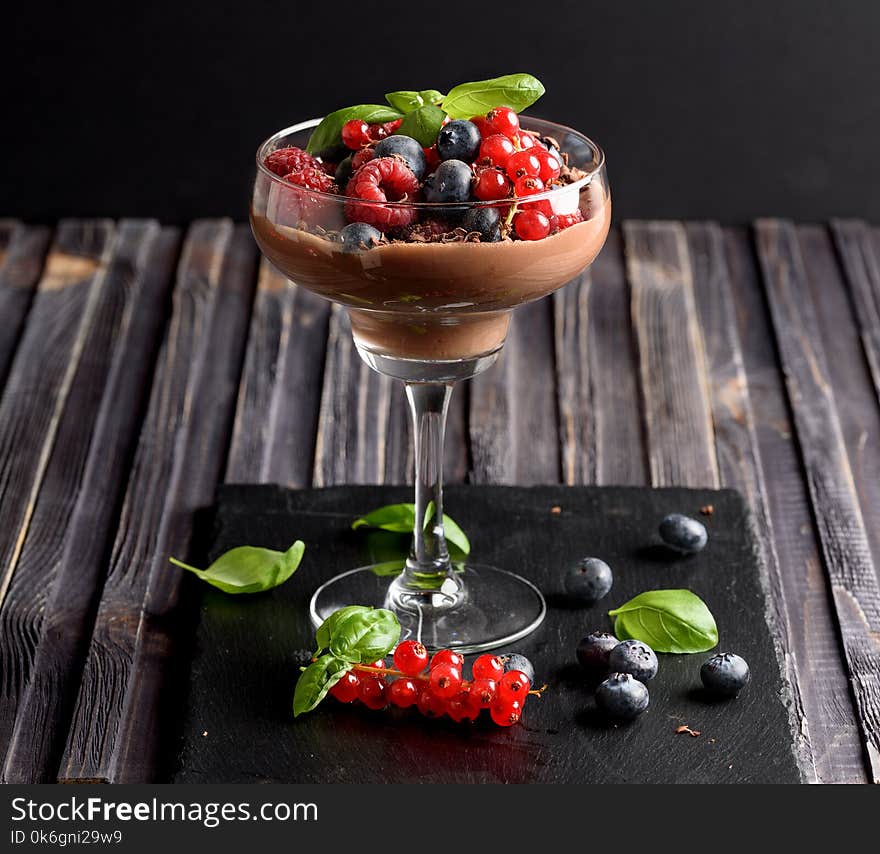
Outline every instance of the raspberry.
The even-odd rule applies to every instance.
[[[329,693],[342,703],[351,703],[359,697],[359,677],[350,670],[330,689]]]
[[[458,693],[461,687],[462,681],[461,669],[445,662],[431,669],[430,674],[430,689],[433,694],[442,698],[448,698],[453,696]]]
[[[502,106],[490,110],[486,115],[486,122],[492,132],[502,134],[511,139],[515,139],[520,129],[519,117],[511,108]]]
[[[266,168],[281,177],[308,167],[319,168],[321,165],[317,159],[304,150],[294,147],[285,147],[277,150],[269,154],[264,161]]]
[[[480,656],[474,661],[472,669],[474,679],[477,680],[483,679],[496,680],[501,678],[504,673],[504,666],[502,661],[498,656],[486,654]]]
[[[341,134],[344,145],[350,149],[357,150],[365,146],[369,145],[372,141],[370,134],[370,126],[362,120],[356,119],[352,119],[345,123],[342,128]]]
[[[371,160],[375,158],[375,152],[373,147],[368,146],[357,151],[351,158],[352,174],[360,169],[363,165]]]
[[[546,215],[539,210],[533,209],[524,210],[515,216],[513,221],[514,229],[518,237],[523,240],[539,240],[547,236],[550,231],[550,221]]]
[[[429,658],[426,648],[420,643],[414,640],[408,640],[400,643],[394,653],[394,665],[407,676],[417,676],[426,668]]]
[[[530,688],[530,682],[525,673],[517,670],[512,670],[503,675],[499,683],[497,696],[499,701],[505,701],[509,702],[516,701],[523,702]]]
[[[509,194],[511,183],[505,174],[499,169],[490,167],[478,171],[473,191],[476,198],[485,201],[491,201],[506,198]]]
[[[311,190],[329,193],[335,193],[339,191],[332,176],[328,174],[321,169],[316,167],[305,167],[284,176],[285,181],[298,186]]]
[[[351,178],[346,189],[347,195],[356,199],[378,202],[411,200],[417,192],[419,186],[417,178],[401,159],[396,157],[385,157],[372,160],[363,165]],[[416,219],[417,212],[414,208],[358,204],[350,201],[346,206],[346,214],[350,221],[366,222],[382,230],[409,225]]]
[[[497,725],[505,727],[510,726],[518,722],[521,716],[522,706],[519,701],[514,700],[509,702],[502,701],[494,703],[491,708],[490,713],[493,720]]]
[[[461,670],[464,665],[464,658],[461,654],[449,649],[437,651],[431,660],[430,666],[431,670],[443,664],[448,664]]]
[[[407,708],[417,703],[421,692],[419,686],[414,680],[407,678],[399,678],[391,683],[387,690],[387,696],[392,705],[402,708]]]
[[[570,227],[573,225],[585,221],[582,213],[579,209],[570,214],[556,215],[550,218],[551,230],[556,231],[560,231]]]

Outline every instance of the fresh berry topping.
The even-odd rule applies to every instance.
[[[490,678],[483,678],[474,680],[471,686],[471,694],[475,697],[479,704],[480,708],[489,708],[492,704],[495,698],[497,691],[497,681]]]
[[[402,160],[396,157],[384,157],[369,161],[354,174],[348,185],[346,192],[349,197],[376,202],[400,201],[412,198],[418,192],[418,179]],[[384,230],[389,228],[410,225],[418,214],[414,208],[359,204],[350,201],[346,206],[346,214],[351,221],[365,222]]]
[[[581,666],[590,671],[607,670],[609,656],[612,650],[619,644],[619,640],[612,634],[605,632],[593,632],[582,639],[578,645],[576,655]]]
[[[490,127],[485,116],[472,116],[469,121],[476,126],[482,138],[485,138],[495,132]]]
[[[409,678],[404,678],[395,679],[387,689],[387,695],[388,699],[392,705],[402,708],[407,708],[417,703],[421,692],[417,682]]]
[[[426,168],[427,172],[434,172],[441,161],[436,145],[434,145],[423,149],[426,160]]]
[[[541,165],[537,157],[531,151],[518,151],[510,156],[505,167],[508,174],[513,180],[525,176],[538,177],[540,173]]]
[[[419,712],[426,717],[433,718],[441,717],[446,711],[446,700],[429,690],[424,690],[420,692],[417,704]]]
[[[284,177],[285,181],[309,190],[331,193],[337,192],[337,187],[332,176],[329,175],[321,169],[313,167],[304,167],[298,171],[292,172]]]
[[[467,720],[472,721],[476,720],[480,712],[480,704],[472,694],[472,690],[462,690],[448,700],[446,707],[447,712],[452,719],[457,722],[461,722]]]
[[[702,665],[700,672],[701,679],[706,689],[715,694],[725,697],[734,697],[746,686],[750,678],[750,672],[747,662],[741,657],[732,653],[720,653],[713,656]]]
[[[491,201],[503,199],[509,195],[511,183],[508,177],[499,169],[491,167],[478,171],[473,191],[476,198],[485,201]]]
[[[469,233],[476,232],[480,234],[482,242],[497,242],[501,240],[500,226],[501,216],[500,211],[494,207],[472,207],[466,212],[461,221],[461,226]]]
[[[497,697],[501,700],[518,700],[523,703],[530,688],[530,681],[527,675],[523,672],[515,670],[511,670],[504,674],[498,683]]]
[[[396,134],[380,141],[375,147],[375,157],[399,156],[403,158],[407,165],[420,181],[426,173],[427,163],[423,148],[417,141],[408,136]]]
[[[357,150],[363,147],[371,144],[373,140],[370,133],[370,126],[362,120],[356,119],[352,119],[343,125],[341,134],[344,145],[350,149]]]
[[[464,665],[464,658],[461,654],[449,649],[443,649],[434,654],[431,660],[430,665],[431,670],[443,664],[448,664],[461,670]]]
[[[566,229],[573,225],[584,221],[583,213],[578,209],[570,214],[562,214],[551,217],[551,228],[553,231]]]
[[[461,669],[450,664],[446,663],[442,663],[437,666],[432,668],[430,672],[430,689],[432,693],[441,698],[448,698],[456,694],[460,689],[462,682]]]
[[[524,673],[532,684],[534,683],[534,668],[530,660],[521,654],[513,653],[500,656],[504,664],[505,673],[514,670],[518,670]]]
[[[353,156],[349,155],[342,160],[336,168],[334,175],[335,181],[338,187],[345,187],[350,179],[354,171],[353,164]]]
[[[295,147],[285,147],[277,150],[269,154],[264,161],[264,165],[271,171],[281,177],[308,167],[320,168],[320,163],[315,157],[303,150]]]
[[[340,233],[343,251],[350,252],[366,251],[379,244],[383,236],[381,232],[369,224],[362,222],[353,222],[344,227]]]
[[[497,701],[491,706],[490,713],[493,721],[498,725],[504,727],[510,726],[516,723],[520,720],[522,708],[521,702],[515,700],[511,701]]]
[[[630,639],[621,642],[610,652],[608,661],[609,669],[618,673],[628,673],[641,682],[646,682],[654,678],[658,671],[658,662],[656,654],[647,644],[637,640]]]
[[[454,120],[443,126],[438,133],[436,145],[439,156],[444,161],[456,159],[470,164],[475,159],[480,151],[481,135],[476,125],[469,121],[463,120]]]
[[[547,184],[559,178],[561,171],[559,163],[554,155],[542,146],[535,146],[531,153],[538,158],[540,165],[540,169],[539,176],[542,181]]]
[[[539,210],[533,209],[524,210],[515,216],[513,221],[514,229],[518,237],[523,240],[538,240],[542,239],[548,235],[550,231],[550,222],[547,216]]]
[[[544,185],[540,178],[526,175],[516,179],[514,183],[514,196],[520,198],[541,193],[544,189]]]
[[[564,583],[566,592],[571,599],[583,604],[592,604],[605,596],[611,589],[613,582],[613,575],[611,569],[604,561],[594,557],[586,557],[581,560],[567,572]]]
[[[368,145],[367,147],[360,149],[351,156],[352,173],[358,171],[363,165],[376,157],[375,149]]]
[[[370,133],[373,140],[380,140],[390,136],[395,133],[402,123],[403,119],[397,119],[388,122],[370,125]]]
[[[659,527],[660,536],[666,544],[683,553],[689,554],[698,552],[704,548],[708,540],[708,536],[705,526],[699,521],[680,514],[671,514],[663,519]]]
[[[494,134],[483,139],[480,149],[478,161],[482,164],[498,166],[498,167],[505,168],[510,157],[514,154],[516,150],[512,141],[502,134]]]
[[[529,150],[536,146],[536,142],[535,138],[531,133],[523,131],[517,136],[516,140],[519,150]]]
[[[364,705],[373,710],[378,710],[383,709],[387,705],[386,686],[383,679],[370,676],[366,676],[360,679],[359,694],[359,698]]]
[[[599,705],[609,716],[623,720],[630,720],[637,717],[646,710],[649,704],[649,693],[644,684],[634,679],[630,674],[622,673],[614,673],[599,686],[596,693],[596,700]]]
[[[520,125],[518,116],[511,108],[501,106],[490,110],[486,115],[486,122],[492,132],[502,134],[512,139],[514,139],[519,131]]]
[[[414,640],[407,640],[400,643],[396,649],[393,658],[396,668],[408,676],[417,676],[427,667],[429,660],[429,655],[423,644]]]
[[[550,222],[552,231],[553,225],[553,218],[554,218],[551,201],[548,198],[523,203],[522,205],[523,209],[529,209],[538,210],[546,216]],[[518,179],[528,181],[540,179],[537,179],[526,178],[528,179]]]
[[[384,660],[378,660],[366,666],[378,669],[385,669],[386,665]]]
[[[504,673],[504,666],[500,657],[495,655],[487,654],[478,657],[474,662],[472,668],[473,676],[475,680],[482,679],[487,679],[498,680]]]
[[[426,179],[424,185],[425,197],[429,202],[438,203],[459,202],[469,200],[472,175],[470,167],[462,161],[453,159],[442,162],[435,172]]]
[[[329,691],[331,695],[341,702],[346,703],[354,702],[359,696],[359,677],[353,671],[348,671],[343,676]]]

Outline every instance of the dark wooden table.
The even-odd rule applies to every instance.
[[[259,260],[248,227],[225,220],[196,221],[184,234],[148,221],[70,221],[51,229],[0,220],[0,755],[5,781],[133,781],[151,778],[163,671],[171,651],[181,577],[166,557],[188,551],[195,511],[209,505],[219,482],[277,482],[291,486],[406,482],[411,454],[402,389],[363,366],[352,347],[345,314],[285,281]],[[628,222],[614,232],[591,273],[548,299],[519,310],[500,364],[457,392],[451,417],[446,469],[449,482],[674,485],[737,488],[751,502],[764,543],[776,617],[800,727],[800,750],[813,779],[830,782],[878,781],[880,765],[880,231],[853,220],[813,227],[766,219],[745,230],[706,223]]]

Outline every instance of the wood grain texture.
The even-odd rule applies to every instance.
[[[278,483],[293,487],[306,487],[311,484],[314,461],[314,446],[319,413],[330,303],[292,284],[264,260],[261,266],[244,370],[225,480],[234,483]]]
[[[688,223],[686,228],[697,309],[704,343],[719,473],[722,486],[738,490],[746,499],[753,512],[757,542],[766,576],[763,580],[781,668],[791,690],[789,711],[800,764],[809,780],[817,780],[808,724],[801,696],[803,692],[795,658],[791,653],[793,638],[770,510],[769,501],[742,352],[721,227],[712,223]],[[706,521],[712,527],[714,517]]]
[[[640,374],[651,481],[655,485],[717,486],[719,482],[702,339],[694,302],[692,276],[683,226],[679,223],[661,222],[626,222],[624,228],[627,270],[632,292],[632,314],[639,354]]]
[[[131,473],[60,774],[62,780],[144,781],[158,774],[159,727],[163,721],[159,698],[170,668],[180,571],[167,563],[169,554],[187,555],[194,513],[209,504],[225,464],[255,282],[256,263],[255,250],[247,228],[225,221],[199,221],[190,228],[178,274],[171,320],[159,356],[153,387]]]
[[[2,321],[0,328],[0,390],[4,384],[42,268],[50,237],[50,230],[43,226],[31,226],[4,219],[0,224],[0,317]]]
[[[757,246],[801,449],[807,481],[831,587],[870,773],[874,782],[880,782],[880,590],[835,401],[815,308],[810,296],[807,275],[794,228],[788,223],[765,220],[756,223]]]
[[[47,782],[54,778],[67,730],[107,558],[148,393],[177,253],[177,232],[161,230],[155,222],[123,221],[120,225],[99,298],[60,422],[58,434],[4,607],[26,630],[35,647],[21,662],[34,661],[20,698],[11,692],[3,695],[4,719],[18,709],[2,773],[4,781],[20,783]]]
[[[559,414],[562,481],[569,485],[592,484],[644,485],[649,481],[640,406],[637,365],[630,311],[630,304],[620,233],[614,228],[609,234],[605,246],[588,272],[553,295],[555,360],[555,378]]]

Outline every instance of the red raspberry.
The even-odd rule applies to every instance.
[[[348,196],[372,202],[395,202],[412,200],[418,191],[418,180],[402,159],[395,157],[385,157],[369,161],[356,172],[349,181],[346,192]],[[350,201],[346,206],[346,214],[350,221],[366,222],[382,230],[409,225],[416,219],[417,211],[410,207],[399,207],[359,204]]]
[[[285,181],[298,186],[311,190],[329,193],[336,193],[338,190],[332,177],[318,167],[306,167],[285,175]]]
[[[546,215],[539,210],[533,209],[528,209],[516,214],[513,221],[514,229],[518,237],[523,240],[539,240],[547,236],[550,232],[550,221]]]
[[[515,139],[520,127],[519,118],[515,112],[508,107],[501,106],[490,110],[486,115],[486,121],[493,133],[498,133],[503,134],[511,139]]]
[[[477,172],[477,177],[473,192],[477,199],[485,201],[491,201],[506,198],[509,194],[511,183],[509,179],[499,168],[487,168]]]
[[[319,168],[321,164],[310,153],[295,147],[285,147],[270,153],[263,162],[267,169],[282,177],[307,167]]]
[[[556,231],[560,231],[570,227],[573,225],[585,221],[582,213],[579,209],[570,214],[556,215],[550,218],[551,226],[551,230]]]
[[[352,173],[356,172],[359,169],[367,162],[375,158],[374,147],[365,147],[353,154],[351,162],[352,166]]]
[[[352,119],[345,123],[342,128],[341,134],[343,143],[350,149],[355,150],[370,144],[372,141],[370,134],[370,126],[362,120],[356,119]]]

